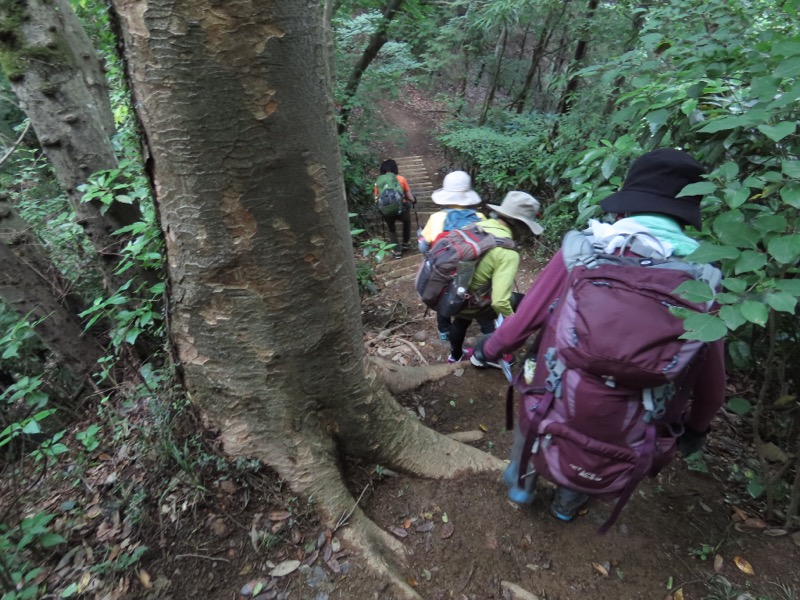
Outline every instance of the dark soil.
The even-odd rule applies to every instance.
[[[447,480],[423,480],[392,473],[379,464],[346,464],[348,483],[363,509],[380,526],[399,538],[406,550],[405,579],[428,600],[520,598],[504,591],[502,582],[511,582],[545,600],[605,599],[728,598],[779,600],[794,598],[778,586],[800,593],[800,535],[756,518],[760,507],[748,501],[741,474],[747,456],[734,415],[718,417],[706,453],[707,474],[693,471],[680,458],[656,479],[643,483],[609,534],[600,537],[595,531],[610,512],[610,505],[594,501],[571,525],[558,522],[546,512],[553,490],[543,481],[535,505],[523,509],[507,500],[499,474]],[[392,598],[384,583],[368,576],[363,560],[339,544],[336,536],[320,525],[306,500],[292,495],[267,469],[252,470],[234,481],[220,470],[218,477],[193,482],[177,467],[174,480],[161,489],[149,490],[150,501],[135,529],[149,550],[143,555],[138,576],[112,570],[109,557],[82,598],[176,600],[257,598],[366,600]],[[478,370],[467,364],[446,378],[402,395],[398,400],[427,425],[443,433],[480,432],[476,447],[505,459],[512,439],[504,424],[506,381],[498,369]],[[380,356],[406,364],[444,362],[449,348],[438,341],[433,315],[425,315],[410,283],[390,286],[384,278],[389,271],[378,271],[378,294],[363,299],[365,340],[385,329],[401,325],[386,342],[370,348]],[[422,156],[436,186],[451,166],[430,138],[443,112],[409,90],[403,101],[385,105],[385,116],[407,133],[402,147],[380,147],[383,156]],[[81,521],[85,549],[104,536],[115,553],[125,550],[127,516],[107,503]],[[147,486],[151,476],[129,456],[102,457],[82,481],[98,490],[112,470],[122,473],[116,489]],[[538,268],[525,247],[518,285],[524,291],[531,284]],[[303,562],[290,575],[270,577],[272,569],[293,560]],[[64,567],[64,581],[79,571],[76,560]],[[66,488],[50,505],[59,506],[73,491]],[[734,561],[745,559],[754,573],[746,575]],[[135,429],[135,407],[122,417]]]

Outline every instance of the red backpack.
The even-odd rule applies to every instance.
[[[442,316],[450,317],[456,315],[469,304],[479,306],[486,301],[479,295],[471,296],[468,291],[477,264],[488,251],[495,247],[516,248],[514,241],[508,238],[497,237],[487,232],[478,224],[473,224],[460,229],[444,232],[438,236],[430,250],[426,252],[415,278],[415,287],[418,296],[426,306],[435,310]]]
[[[673,292],[684,281],[697,280],[706,282],[715,291],[722,276],[714,267],[689,263],[678,259],[604,254],[602,244],[585,234],[574,231],[566,236],[562,248],[569,273],[563,292],[553,307],[543,331],[535,373],[530,383],[518,372],[508,393],[511,404],[514,389],[521,395],[519,414],[520,429],[527,440],[520,461],[519,485],[530,461],[537,472],[560,486],[602,498],[619,499],[609,519],[600,529],[602,534],[614,523],[639,482],[646,476],[654,476],[673,459],[684,406],[677,406],[676,397],[687,398],[687,393],[679,394],[683,386],[692,386],[704,345],[700,341],[680,339],[684,332],[683,321],[672,312],[673,307],[702,312],[708,311],[711,303],[690,302]],[[637,252],[648,253],[634,235],[629,242]]]

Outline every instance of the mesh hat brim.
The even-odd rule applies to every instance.
[[[531,230],[534,235],[539,235],[545,230],[539,223],[528,218],[509,213],[500,206],[489,204],[487,206],[496,213],[506,218],[522,222]]]

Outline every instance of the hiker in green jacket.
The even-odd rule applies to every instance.
[[[447,362],[451,363],[470,359],[472,349],[462,348],[468,328],[473,320],[477,321],[483,334],[493,333],[498,315],[509,316],[513,313],[515,277],[520,261],[518,252],[512,249],[496,247],[485,254],[478,263],[469,287],[470,305],[455,317],[450,328],[450,342],[451,350]],[[536,220],[540,206],[537,200],[525,192],[514,191],[507,193],[500,206],[489,204],[490,218],[480,223],[481,228],[495,236],[518,240],[528,229],[535,235],[542,234],[543,228]],[[487,363],[488,366],[500,368],[500,363]],[[514,357],[506,357],[511,363]]]

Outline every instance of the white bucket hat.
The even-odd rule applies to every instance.
[[[433,192],[431,196],[433,202],[438,205],[453,206],[470,206],[479,205],[481,202],[480,196],[471,189],[471,179],[468,173],[461,171],[455,171],[446,175],[443,181],[443,187]]]
[[[540,203],[533,197],[525,192],[517,191],[510,191],[504,198],[500,206],[490,204],[486,205],[501,216],[521,221],[528,226],[534,235],[540,235],[544,230],[542,226],[534,220],[538,215],[540,207]]]

